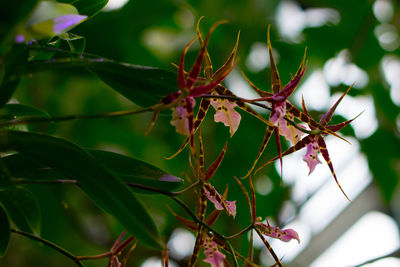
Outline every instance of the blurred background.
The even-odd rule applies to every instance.
[[[227,19],[229,23],[218,27],[210,41],[209,50],[215,69],[223,64],[233,48],[238,31],[242,32],[238,50],[239,63],[224,84],[237,95],[252,99],[256,96],[241,74],[241,70],[261,89],[270,91],[270,70],[266,44],[267,28],[271,24],[271,40],[282,82],[286,84],[297,69],[307,46],[308,66],[300,85],[290,100],[299,107],[303,96],[312,116],[318,120],[350,85],[355,84],[335,112],[333,124],[350,119],[363,112],[351,125],[340,132],[352,145],[330,135],[326,138],[328,149],[340,183],[352,202],[347,201],[338,188],[324,160],[310,176],[303,158],[304,150],[285,157],[283,161],[283,184],[280,185],[279,164],[268,166],[253,177],[256,189],[257,216],[267,217],[271,224],[294,229],[300,234],[301,243],[269,241],[277,254],[287,266],[355,266],[373,259],[384,258],[366,266],[400,266],[400,191],[399,187],[400,161],[400,11],[398,2],[388,0],[318,1],[310,0],[288,1],[237,1],[221,0],[188,1],[170,0],[144,1],[110,0],[106,8],[98,15],[71,31],[86,37],[86,52],[129,63],[163,68],[176,71],[170,63],[177,63],[183,48],[195,35],[195,26],[199,16],[205,16],[200,26],[204,34],[216,20]],[[193,177],[187,161],[187,150],[168,162],[164,157],[174,154],[184,140],[170,124],[170,113],[160,117],[149,136],[144,135],[151,120],[151,113],[127,117],[33,125],[31,129],[63,137],[85,147],[111,150],[144,160],[180,177]],[[42,236],[64,247],[76,255],[91,255],[106,252],[123,229],[110,217],[101,212],[78,188],[66,185],[29,185],[42,206]],[[15,96],[15,101],[45,109],[53,116],[101,113],[137,107],[83,69],[69,71],[39,73],[24,79]],[[242,119],[239,129],[229,141],[227,154],[211,182],[221,193],[229,185],[228,200],[237,200],[238,211],[235,221],[223,214],[214,227],[221,233],[230,235],[246,227],[250,221],[246,200],[233,177],[244,177],[254,161],[265,132],[265,124],[241,111]],[[184,211],[166,198],[141,195],[142,201],[152,213],[170,249],[171,266],[184,266],[192,250],[195,236],[176,220],[166,206],[183,215]],[[23,237],[13,235],[9,249],[0,266],[74,266],[73,262],[49,249]],[[213,122],[213,111],[209,111],[202,128],[207,166],[215,159],[229,137],[228,128]],[[160,254],[139,245],[132,253],[128,266],[160,266]],[[274,263],[267,250],[257,240],[256,261],[263,267]],[[242,255],[246,255],[249,243],[247,234],[231,242]],[[278,154],[272,138],[259,162],[264,163]],[[198,51],[198,44],[188,52],[186,66],[190,66]],[[87,266],[106,266],[106,261],[87,261]],[[182,196],[189,205],[194,203],[191,194]]]

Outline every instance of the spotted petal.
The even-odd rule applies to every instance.
[[[264,235],[274,238],[276,238],[282,241],[287,242],[291,241],[292,239],[296,239],[300,244],[300,239],[298,234],[295,230],[291,229],[281,229],[278,227],[274,227],[270,225],[267,220],[267,224],[266,224],[259,222],[255,224],[258,230]]]
[[[307,151],[303,158],[303,159],[307,164],[309,168],[309,174],[311,174],[315,168],[317,164],[321,163],[321,162],[318,157],[319,149],[318,141],[317,141],[316,137],[314,137],[311,143],[307,144]]]
[[[241,119],[241,115],[235,110],[234,109],[237,105],[234,103],[232,103],[225,99],[214,99],[212,100],[211,101],[211,105],[215,108],[216,112],[214,116],[215,123],[216,122],[220,122],[224,123],[225,126],[229,126],[230,128],[230,132],[231,138],[238,128]]]
[[[171,125],[175,126],[177,132],[183,135],[189,135],[190,133],[190,121],[189,121],[192,115],[192,111],[191,108],[193,108],[195,104],[195,102],[194,98],[190,97],[187,98],[182,100],[180,105],[174,108],[172,114]]]
[[[206,236],[203,241],[204,253],[206,255],[206,259],[204,259],[204,262],[211,263],[209,264],[213,267],[222,267],[224,266],[223,262],[224,264],[225,255],[219,251],[218,252],[218,247],[217,243],[213,241],[210,237]]]

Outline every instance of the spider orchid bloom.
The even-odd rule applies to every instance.
[[[274,227],[269,224],[268,219],[266,224],[260,222],[256,222],[255,225],[256,229],[257,229],[264,235],[281,240],[281,241],[288,242],[294,239],[298,241],[298,243],[300,243],[300,239],[298,234],[295,230],[291,229],[281,229],[278,227]]]
[[[205,40],[201,42],[201,49],[192,67],[190,72],[186,73],[184,69],[184,63],[186,54],[190,47],[198,37],[193,38],[185,47],[182,53],[178,67],[178,91],[170,94],[163,98],[158,105],[155,106],[153,119],[147,133],[150,131],[156,120],[160,109],[171,108],[173,113],[171,124],[175,126],[178,133],[186,135],[191,135],[193,132],[193,116],[194,98],[210,93],[214,89],[223,81],[233,68],[236,62],[231,61],[223,68],[219,71],[217,75],[212,76],[210,80],[205,80],[199,76],[203,65],[203,61],[206,53],[206,48],[209,42],[211,35],[217,26],[225,22],[226,21],[217,21],[210,29]]]
[[[289,96],[291,96],[298,85],[305,72],[307,63],[305,63],[306,50],[301,63],[295,75],[285,87],[283,87],[280,79],[278,70],[273,56],[269,30],[271,29],[268,26],[267,42],[269,54],[271,70],[271,81],[272,93],[261,90],[256,86],[242,73],[250,85],[261,97],[256,99],[248,100],[243,100],[246,102],[250,102],[265,101],[271,104],[271,112],[268,126],[258,154],[251,168],[244,178],[250,175],[250,174],[255,167],[265,148],[273,132],[274,132],[281,164],[281,175],[282,177],[283,167],[281,156],[281,148],[280,135],[282,135],[291,142],[294,142],[300,138],[302,133],[286,122],[285,117],[290,118],[294,117],[293,114],[289,113],[288,106],[293,107],[288,100]]]
[[[236,200],[234,201],[228,201],[218,193],[214,187],[209,183],[205,183],[203,186],[206,197],[214,204],[216,209],[219,210],[224,210],[226,211],[228,215],[232,215],[234,219],[236,215]]]
[[[224,265],[224,261],[226,256],[218,250],[218,244],[215,242],[213,240],[208,234],[204,234],[203,238],[203,242],[202,245],[204,249],[204,253],[206,257],[203,261],[208,263],[213,267],[223,267]]]
[[[307,164],[309,168],[309,175],[314,170],[316,165],[320,162],[318,158],[318,152],[322,152],[321,153],[327,164],[336,183],[341,191],[345,197],[349,200],[349,199],[340,185],[336,176],[323,136],[330,134],[331,131],[335,133],[342,129],[349,124],[361,114],[361,113],[354,118],[335,125],[328,125],[337,107],[341,101],[351,88],[350,86],[321,119],[318,123],[330,131],[323,131],[319,134],[310,134],[301,139],[297,144],[291,147],[287,150],[281,155],[282,157],[292,153],[301,149],[307,146],[307,151],[303,159]],[[275,157],[260,167],[255,171],[257,172],[264,167],[269,164],[278,159],[280,157]],[[307,109],[303,100],[302,104],[304,112],[308,117],[309,115]],[[315,130],[315,126],[309,125],[310,129]]]

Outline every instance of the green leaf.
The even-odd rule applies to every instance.
[[[133,102],[141,106],[149,106],[157,103],[162,98],[172,92],[177,90],[176,86],[177,82],[175,73],[157,68],[122,63],[102,58],[60,58],[56,60],[46,61],[36,61],[23,64],[15,71],[15,75],[27,74],[40,71],[62,69],[72,67],[85,67],[115,90]]]
[[[79,147],[71,143],[61,139],[46,135],[33,133],[13,131],[7,131],[5,132],[0,132],[0,150],[14,150],[23,153],[64,174],[76,178],[82,190],[100,207],[115,217],[131,234],[135,235],[138,239],[151,246],[159,249],[163,247],[160,242],[159,235],[155,224],[143,206],[121,180],[117,178],[99,164],[97,163],[95,158]]]
[[[104,61],[88,66],[88,69],[115,90],[126,97],[133,102],[141,106],[147,106],[155,104],[160,101],[160,99],[172,92],[177,90],[176,83],[176,75],[171,72],[155,68],[121,63]]]
[[[176,189],[183,184],[183,180],[175,176],[169,174],[163,171],[158,168],[140,160],[116,153],[105,151],[88,149],[88,152],[96,158],[99,163],[105,167],[112,173],[119,177],[124,181],[152,187],[168,191]]]
[[[16,80],[8,81],[4,81],[4,82],[0,87],[0,108],[9,101],[17,88],[19,84],[20,80],[21,79],[14,79]]]
[[[14,186],[15,187],[10,187],[0,190],[0,202],[3,207],[6,211],[9,216],[18,228],[24,231],[34,234],[38,234],[40,229],[40,209],[38,204],[35,198],[31,192],[23,188],[19,188]]]
[[[21,104],[7,104],[3,106],[3,107],[0,111],[0,119],[12,119],[24,117],[50,117],[48,113],[40,109],[34,107]]]
[[[10,239],[10,228],[9,221],[7,215],[1,205],[0,206],[0,257],[2,257],[5,253],[7,249]]]
[[[396,166],[400,160],[398,149],[400,146],[400,140],[392,133],[382,128],[376,131],[373,135],[368,138],[361,141],[362,149],[367,155],[369,168],[373,174],[374,180],[377,185],[380,189],[384,199],[388,204],[392,200],[393,194],[399,183],[400,177],[399,173],[396,170]]]
[[[183,184],[183,180],[175,176],[166,173],[158,168],[140,160],[123,155],[111,152],[98,150],[88,149],[87,151],[95,158],[97,162],[108,170],[114,175],[123,181],[151,187],[167,191],[175,190]],[[47,166],[31,157],[20,153],[16,153],[2,158],[4,163],[12,176],[34,181],[41,180],[73,179],[76,177],[68,177],[56,170],[48,168]],[[149,194],[154,194],[154,192],[146,190],[131,187],[132,191]]]
[[[105,7],[108,2],[108,0],[61,0],[57,1],[60,2],[69,3],[75,6],[81,15],[82,14],[89,16],[87,17],[92,17],[98,13]]]

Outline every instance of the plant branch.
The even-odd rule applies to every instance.
[[[138,114],[155,110],[157,106],[152,106],[150,107],[142,108],[134,110],[122,111],[111,112],[107,113],[103,113],[87,115],[71,115],[55,117],[45,118],[47,117],[27,117],[23,119],[19,120],[6,121],[0,122],[0,127],[4,127],[23,124],[39,123],[44,122],[59,122],[73,120],[91,119],[104,118],[118,117],[131,115]]]
[[[29,233],[15,229],[11,229],[9,230],[13,233],[27,237],[42,243],[51,248],[57,251],[74,261],[78,266],[83,267],[85,266],[80,262],[80,261],[77,256],[76,256],[59,246],[47,240]]]
[[[253,225],[252,224],[248,226],[242,230],[235,234],[230,236],[226,236],[225,239],[233,239],[247,232],[253,228]]]

